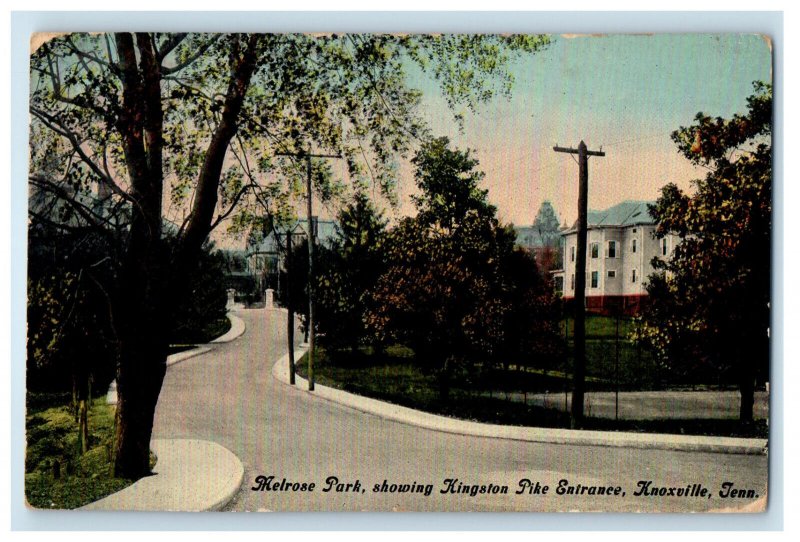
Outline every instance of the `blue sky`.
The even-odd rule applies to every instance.
[[[553,152],[554,144],[576,147],[582,138],[592,150],[602,146],[607,157],[590,159],[590,208],[601,209],[626,199],[656,199],[661,186],[670,181],[690,190],[690,179],[702,177],[705,170],[693,168],[677,151],[669,136],[678,126],[690,124],[698,110],[714,116],[727,117],[746,110],[746,97],[751,94],[753,80],[771,80],[771,51],[768,42],[761,36],[749,34],[662,34],[654,35],[554,36],[551,45],[544,51],[516,62],[511,68],[516,78],[512,99],[498,98],[474,114],[465,111],[465,131],[460,134],[445,104],[429,81],[411,81],[425,92],[424,113],[437,135],[449,135],[456,146],[473,148],[486,174],[485,185],[503,220],[521,224],[530,223],[544,198],[552,200],[562,220],[573,221],[577,214],[577,166],[570,156]],[[406,201],[413,188],[409,170],[402,167],[401,197]],[[410,212],[408,202],[399,211]]]

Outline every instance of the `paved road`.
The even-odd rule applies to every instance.
[[[537,444],[446,434],[389,421],[323,400],[273,380],[272,365],[285,351],[283,312],[256,310],[240,313],[248,327],[242,338],[171,367],[164,382],[154,428],[154,438],[198,438],[217,442],[234,452],[245,465],[245,484],[227,509],[241,511],[355,511],[360,510],[383,511],[563,511],[638,511],[707,510],[753,505],[753,499],[722,499],[718,494],[723,483],[732,482],[734,488],[751,489],[762,498],[766,494],[768,457]],[[683,488],[700,483],[713,497],[635,497],[638,481],[652,481],[652,486]],[[555,488],[562,479],[574,486],[619,486],[626,496],[558,495]],[[251,491],[259,475],[275,476],[275,482],[315,483],[314,491]],[[454,488],[476,485],[506,487],[509,493],[440,493],[447,479],[457,479]],[[515,494],[522,478],[550,487],[546,495]],[[360,482],[356,492],[323,492],[328,478],[334,475],[341,484]],[[421,488],[423,493],[375,492],[386,480],[387,486],[405,484]]]

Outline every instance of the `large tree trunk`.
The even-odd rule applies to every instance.
[[[165,374],[168,342],[167,330],[168,284],[166,257],[161,237],[163,182],[163,115],[161,99],[161,66],[152,35],[145,33],[133,34],[121,33],[115,36],[119,60],[119,71],[123,86],[123,101],[117,124],[123,143],[133,202],[130,238],[122,273],[120,304],[120,356],[117,374],[118,395],[115,452],[115,476],[135,479],[149,474],[149,447],[156,406]],[[200,173],[191,217],[183,235],[176,260],[169,266],[173,276],[180,277],[182,270],[190,268],[210,232],[225,154],[238,126],[237,122],[256,64],[260,36],[251,35],[233,41],[231,57],[231,76],[219,124],[212,135]]]
[[[131,479],[137,479],[150,473],[149,458],[149,448],[156,406],[165,374],[168,342],[166,317],[165,278],[158,263],[160,242],[152,240],[143,248],[133,241],[127,264],[127,280],[123,280],[125,290],[121,297],[121,348],[117,376],[117,389],[118,397],[116,419],[115,462],[115,476]],[[136,254],[144,254],[137,262]]]
[[[747,382],[742,382],[740,385],[740,393],[741,397],[740,408],[740,413],[739,417],[741,422],[752,422],[754,418],[754,380],[750,380]]]
[[[116,34],[119,65],[123,86],[123,103],[117,124],[122,138],[133,200],[129,242],[122,267],[119,301],[119,317],[120,354],[117,375],[117,399],[114,476],[136,479],[149,474],[149,447],[155,409],[166,369],[167,337],[165,330],[165,294],[164,254],[161,237],[163,181],[162,158],[163,136],[163,113],[161,108],[160,69],[156,59],[151,35],[138,33],[136,49],[132,34]]]
[[[140,215],[133,220],[128,254],[124,263],[119,306],[120,314],[120,355],[117,374],[118,399],[116,420],[115,465],[115,476],[132,479],[136,479],[149,474],[149,447],[155,410],[165,373],[168,342],[167,310],[168,306],[164,251],[160,237],[160,205],[158,217]]]
[[[146,349],[128,349],[122,356],[117,390],[118,397],[116,421],[117,421],[115,448],[115,476],[130,479],[137,479],[150,473],[149,455],[155,409],[166,369],[166,356],[150,352]]]

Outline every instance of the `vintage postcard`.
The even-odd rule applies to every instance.
[[[772,209],[772,44],[769,36],[754,34],[260,34],[122,32],[33,34],[30,46],[25,500],[30,509],[209,511],[763,512],[768,508]]]

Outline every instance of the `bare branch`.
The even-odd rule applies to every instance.
[[[165,75],[171,75],[181,71],[183,69],[197,61],[201,56],[205,54],[208,50],[219,38],[219,36],[215,36],[202,45],[191,55],[184,61],[174,66],[170,67],[162,66],[162,73]],[[164,60],[162,56],[160,60]]]
[[[117,69],[115,65],[89,52],[82,50],[76,46],[72,40],[72,36],[70,34],[65,41],[65,43],[70,50],[82,60],[86,59],[94,62],[112,71],[112,73],[117,73]]]
[[[68,140],[82,161],[88,165],[94,174],[98,176],[114,193],[132,202],[133,200],[130,195],[119,187],[110,175],[107,175],[88,155],[82,147],[80,142],[75,134],[65,127],[61,121],[57,118],[36,107],[31,105],[30,108],[31,113],[36,117],[48,128],[52,131]]]
[[[113,227],[114,225],[109,219],[98,215],[91,209],[77,200],[74,194],[70,194],[68,191],[54,183],[46,177],[41,175],[29,175],[29,181],[40,189],[51,193],[69,205],[85,220],[93,226],[99,229],[105,229],[102,224],[105,224]]]
[[[28,213],[29,215],[38,221],[52,227],[73,233],[77,233],[87,231],[103,231],[102,227],[96,225],[80,226],[76,226],[54,221],[50,218],[29,208]]]
[[[154,46],[156,49],[156,53],[159,63],[163,61],[172,51],[180,45],[188,34],[186,33],[179,33],[171,35],[159,48],[157,40],[153,39]]]

